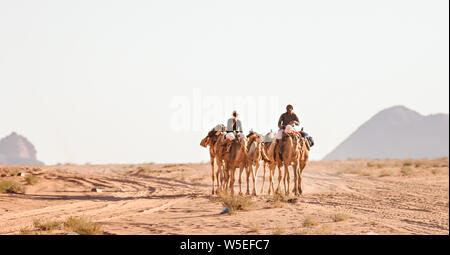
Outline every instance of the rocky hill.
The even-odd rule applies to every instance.
[[[342,160],[352,158],[376,159],[399,158],[429,158],[448,157],[449,153],[449,114],[439,114],[424,116],[403,106],[394,106],[380,112],[362,125],[323,159],[328,160]]]
[[[37,152],[33,144],[29,142],[26,138],[14,132],[0,140],[0,165],[43,165],[43,162],[37,160],[36,154]]]

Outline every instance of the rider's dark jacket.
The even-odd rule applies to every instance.
[[[299,119],[296,114],[292,112],[293,113],[284,112],[280,117],[278,122],[278,126],[282,126],[284,127],[290,123],[291,121],[295,121],[299,122]]]

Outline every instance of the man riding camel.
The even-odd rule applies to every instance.
[[[281,115],[279,119],[278,124],[279,130],[277,136],[276,135],[277,140],[281,139],[283,133],[286,128],[286,127],[290,126],[290,128],[292,128],[296,125],[300,125],[299,119],[297,115],[293,112],[293,106],[291,105],[287,105],[286,110],[286,112]]]
[[[300,132],[295,130],[293,126],[299,126],[300,124],[298,116],[293,112],[293,106],[291,105],[287,105],[286,110],[286,112],[281,115],[278,122],[278,126],[280,130],[278,132],[276,138],[278,140],[282,139],[282,135],[284,131],[285,131],[287,127],[289,132],[295,133],[301,137],[307,138],[311,143],[311,148],[314,144],[313,138],[310,135],[303,131],[303,127]]]
[[[233,111],[232,116],[232,118],[228,119],[226,131],[227,133],[226,137],[227,145],[227,151],[228,153],[231,146],[231,141],[232,141],[237,137],[234,135],[242,135],[243,133],[242,123],[240,119],[238,119],[238,115],[237,111]]]

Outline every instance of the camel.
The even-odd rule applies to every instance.
[[[268,192],[269,196],[273,191],[275,194],[274,181],[275,170],[277,166],[279,170],[279,176],[281,176],[281,161],[279,155],[276,155],[276,141],[271,141],[273,142],[265,142],[262,147],[267,158],[268,159],[263,159],[263,167],[264,171],[263,176],[263,182],[260,193],[264,192],[265,177],[266,171],[266,165],[269,170],[269,188]]]
[[[276,190],[278,194],[280,186],[281,179],[283,179],[284,190],[286,195],[289,195],[290,179],[289,170],[289,166],[293,166],[294,178],[294,189],[295,195],[299,195],[298,192],[298,174],[299,162],[301,153],[299,143],[299,138],[294,134],[289,134],[283,133],[283,137],[278,143],[278,147],[276,150],[277,161],[280,173],[278,179],[278,184]],[[283,177],[281,177],[281,164],[284,165],[284,173]]]
[[[230,151],[225,154],[225,184],[224,188],[228,184],[232,195],[234,195],[235,169],[239,167],[241,172],[245,169],[246,165],[247,151],[247,138],[243,137],[239,137],[231,141]]]
[[[225,133],[221,133],[219,136],[217,141],[215,145],[215,156],[217,167],[216,175],[216,179],[219,183],[217,188],[216,193],[220,193],[220,191],[226,189],[226,183],[225,185],[226,175],[225,162],[227,153],[226,148],[226,140]]]
[[[248,136],[248,142],[247,149],[248,151],[246,161],[246,178],[247,186],[246,195],[250,195],[250,190],[249,179],[251,173],[253,185],[252,195],[257,196],[256,187],[256,178],[259,170],[261,158],[266,161],[270,161],[270,160],[265,153],[265,150],[261,147],[263,147],[260,135],[256,133],[252,132]],[[241,192],[241,179],[242,171],[240,171],[239,178],[240,194]]]
[[[276,166],[275,161],[276,161],[274,152],[275,150],[275,146],[276,142],[271,139],[274,139],[275,135],[273,132],[268,132],[265,137],[269,138],[263,142],[261,146],[261,154],[265,154],[263,155],[265,156],[261,155],[263,160],[263,176],[262,185],[260,190],[260,194],[264,193],[265,182],[266,176],[266,169],[268,168],[270,172],[269,174],[270,180],[268,194],[270,195],[271,191],[274,190],[273,185],[273,175],[274,175],[273,171],[274,171]]]
[[[210,161],[212,174],[212,194],[216,194],[217,192],[215,185],[215,181],[217,182],[217,187],[220,187],[219,179],[220,175],[220,167],[218,170],[216,174],[215,173],[215,164],[217,153],[216,154],[217,147],[217,143],[220,139],[224,139],[224,136],[223,131],[225,131],[225,126],[223,125],[219,125],[210,131],[209,131],[207,136],[201,141],[200,145],[204,147],[208,147],[209,146],[210,157]],[[222,161],[218,161],[218,166],[221,166]],[[216,180],[215,180],[215,176],[217,176]]]
[[[299,142],[300,153],[299,162],[299,166],[297,174],[297,191],[298,195],[302,195],[301,180],[302,182],[302,173],[306,165],[309,158],[309,152],[311,145],[309,140],[305,138],[301,138]]]

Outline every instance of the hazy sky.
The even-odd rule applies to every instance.
[[[63,162],[85,163],[194,162],[208,159],[208,151],[198,145],[207,131],[219,122],[225,123],[233,109],[240,111],[245,131],[251,128],[263,133],[276,128],[278,118],[288,103],[293,104],[302,124],[315,138],[316,144],[311,153],[312,159],[321,159],[365,121],[379,111],[390,106],[402,104],[423,114],[449,112],[449,0],[419,1],[359,1],[258,1],[168,0],[161,1],[63,0],[0,0],[0,134],[0,138],[14,131],[27,137],[38,149],[38,158],[48,164]],[[257,103],[252,106],[227,105],[227,100],[239,100],[238,96]]]

